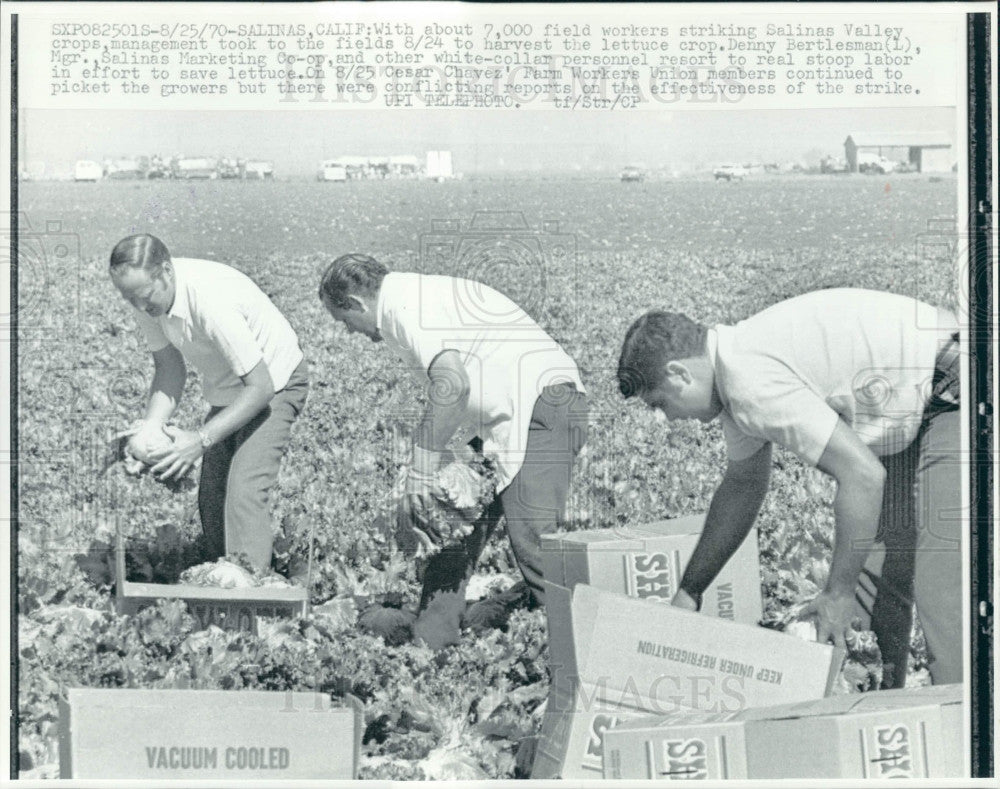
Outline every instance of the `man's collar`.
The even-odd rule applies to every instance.
[[[728,410],[728,400],[723,393],[720,387],[718,364],[718,355],[719,333],[720,328],[725,331],[726,327],[721,325],[716,327],[708,329],[706,340],[706,349],[713,377],[713,391],[721,404],[724,410]]]
[[[718,333],[716,328],[709,328],[707,332],[706,341],[706,348],[710,364],[714,370],[716,366],[717,353],[718,347]]]
[[[387,309],[385,292],[387,280],[392,276],[392,272],[388,272],[383,278],[378,294],[375,305],[375,309],[376,331],[383,332],[384,316],[385,310]]]
[[[177,264],[178,260],[172,259],[172,267],[174,275],[174,281],[175,293],[173,303],[166,314],[167,317],[185,320],[190,319],[190,307],[187,290],[187,283],[180,270]]]

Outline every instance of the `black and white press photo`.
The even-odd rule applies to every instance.
[[[112,4],[9,2],[3,16],[9,201],[4,235],[11,304],[2,321],[10,408],[4,434],[10,529],[10,778],[26,781],[351,781],[670,780],[815,782],[895,779],[989,785],[993,772],[992,313],[996,6],[989,4],[468,4],[460,3]]]

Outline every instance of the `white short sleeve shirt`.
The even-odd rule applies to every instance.
[[[170,344],[178,348],[187,363],[199,371],[206,400],[213,406],[227,406],[233,402],[243,387],[241,379],[262,361],[266,362],[276,392],[283,389],[303,357],[296,334],[287,320],[253,281],[242,272],[220,263],[196,259],[172,258],[176,281],[176,293],[173,305],[167,313],[155,319],[136,309],[136,318],[146,337],[148,349],[154,352]]]
[[[485,452],[497,459],[501,490],[511,482],[523,464],[532,412],[539,394],[546,386],[570,382],[581,392],[585,392],[575,361],[511,299],[481,283],[451,277],[392,272],[384,277],[376,309],[377,326],[383,338],[417,377],[426,383],[428,370],[436,357],[446,350],[457,350],[468,375],[471,391],[463,422],[452,443],[457,446],[478,435],[483,441]]]
[[[832,289],[813,292],[782,302],[732,326],[719,325],[709,332],[709,355],[713,362],[717,390],[723,405],[721,423],[731,460],[750,458],[766,441],[779,444],[795,452],[805,463],[816,465],[841,418],[877,456],[901,452],[917,435],[930,394],[939,339],[958,324],[941,325],[941,310],[911,298],[888,293],[856,289]]]

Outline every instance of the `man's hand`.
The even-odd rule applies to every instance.
[[[137,420],[125,431],[117,435],[118,438],[129,437],[127,444],[128,452],[135,458],[145,463],[153,459],[163,456],[170,447],[171,439],[165,431],[163,423],[154,419],[149,420]]]
[[[846,642],[854,638],[854,629],[852,623],[855,615],[853,595],[838,595],[824,591],[803,608],[800,619],[812,615],[816,617],[818,643],[826,643],[831,640],[837,647],[846,648]]]
[[[701,601],[700,595],[696,598],[688,593],[681,587],[675,594],[671,602],[673,606],[696,612],[700,610]]]
[[[418,538],[423,542],[433,545],[440,546],[444,536],[433,526],[431,515],[436,504],[434,500],[434,492],[439,490],[436,483],[436,475],[441,462],[441,453],[413,445],[413,459],[407,475],[405,490],[397,517],[402,518],[401,524],[408,524],[416,529]]]
[[[173,440],[173,444],[168,448],[154,455],[153,459],[157,461],[150,471],[161,480],[181,479],[188,473],[205,451],[198,432],[184,430],[171,426],[163,428]]]
[[[428,498],[415,494],[406,494],[400,502],[397,514],[397,527],[414,536],[419,545],[418,554],[433,554],[443,545],[444,537],[434,525],[431,515],[433,504]]]

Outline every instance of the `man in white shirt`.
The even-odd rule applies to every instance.
[[[480,283],[451,277],[391,272],[370,256],[353,254],[340,257],[327,268],[320,286],[320,297],[330,314],[348,328],[388,345],[427,387],[428,406],[414,434],[413,461],[407,482],[408,501],[419,511],[425,501],[445,452],[472,443],[497,463],[498,499],[462,545],[446,547],[427,562],[415,634],[435,649],[458,641],[466,586],[485,541],[501,514],[505,514],[510,545],[533,598],[542,601],[541,534],[556,530],[566,504],[573,462],[586,440],[588,412],[586,394],[574,360],[518,306],[502,294]]]
[[[153,235],[128,236],[116,245],[109,260],[112,282],[132,306],[153,358],[155,369],[143,426],[133,441],[162,434],[183,393],[188,363],[201,374],[203,393],[210,406],[204,425],[195,431],[166,427],[173,443],[155,452],[151,471],[162,479],[181,478],[202,458],[198,500],[201,520],[212,560],[225,554],[245,553],[256,568],[267,568],[271,562],[273,537],[268,497],[275,482],[292,425],[304,406],[308,389],[308,370],[294,330],[272,302],[247,276],[229,266],[209,261],[171,257],[165,245]]]
[[[720,420],[728,449],[728,466],[712,501],[702,536],[686,569],[673,604],[697,609],[701,594],[744,539],[757,516],[769,480],[772,443],[779,443],[837,480],[835,541],[828,583],[806,610],[816,617],[819,639],[843,645],[856,613],[855,588],[875,539],[887,545],[872,620],[887,668],[895,668],[885,684],[903,686],[914,598],[933,661],[929,667],[935,683],[958,682],[962,676],[961,534],[957,322],[952,313],[899,295],[854,289],[831,289],[807,294],[779,303],[733,326],[706,327],[676,313],[651,311],[633,323],[624,340],[617,374],[624,397],[637,396],[672,419]]]

